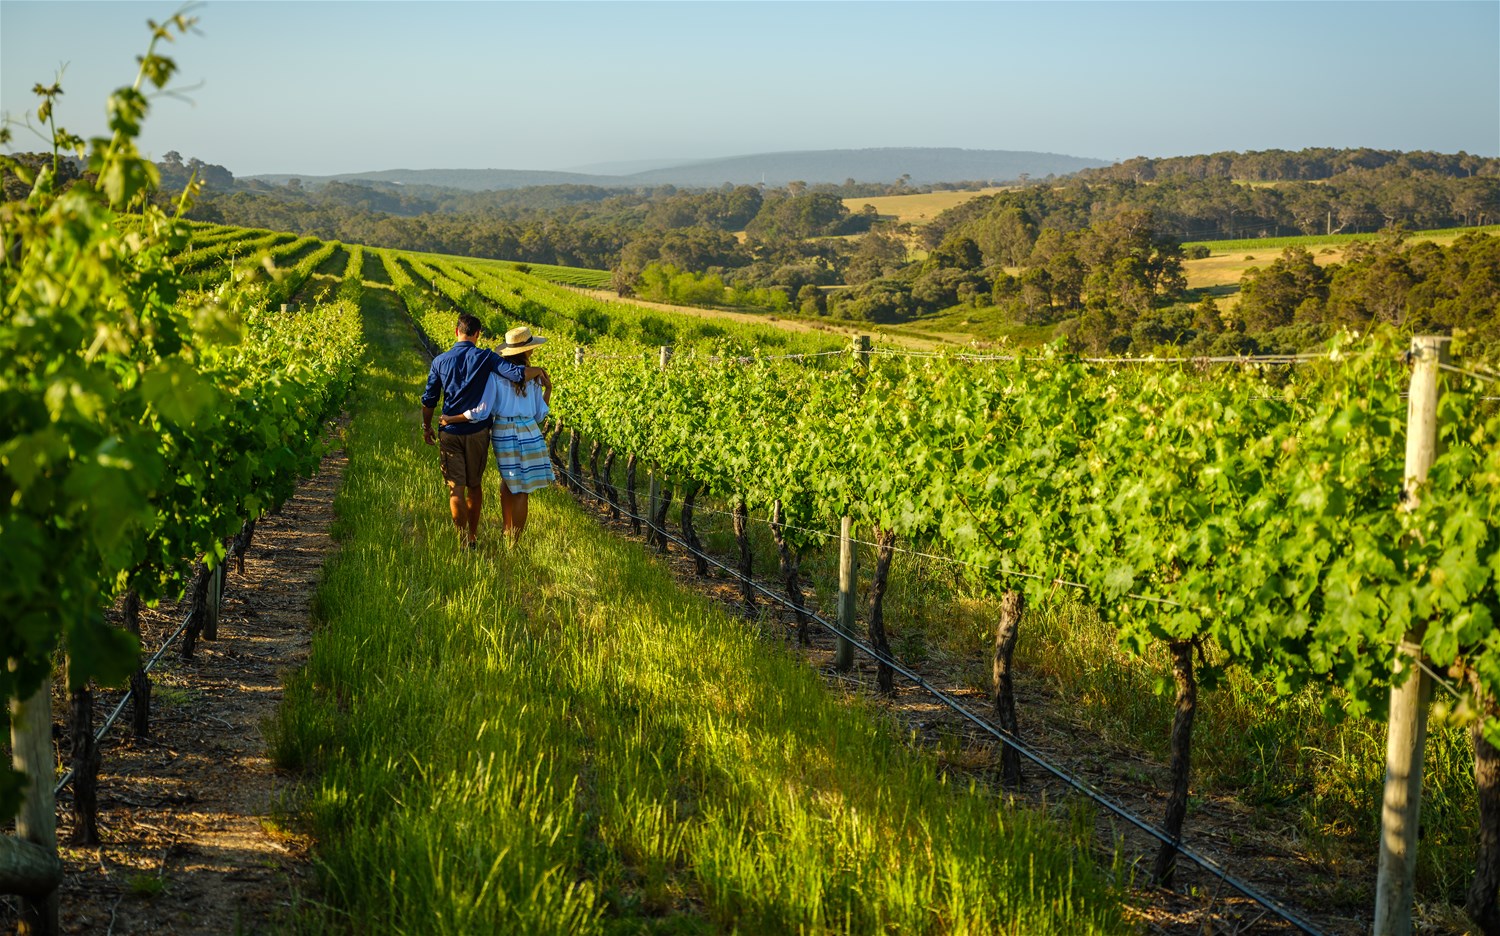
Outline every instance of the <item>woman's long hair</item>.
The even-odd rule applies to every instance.
[[[523,368],[529,366],[532,351],[528,350],[518,355],[510,356],[510,359],[519,366]],[[512,382],[512,387],[517,395],[523,397],[527,396],[526,387],[526,381],[523,375],[523,380],[519,382]]]

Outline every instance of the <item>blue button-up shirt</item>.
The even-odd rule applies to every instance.
[[[478,348],[472,341],[459,341],[452,348],[433,359],[422,401],[423,407],[434,407],[442,397],[442,415],[455,416],[475,407],[481,400],[489,374],[494,373],[507,380],[521,383],[525,370],[490,350]],[[441,427],[441,431],[454,434],[469,434],[489,430],[491,419],[476,422],[459,423]]]

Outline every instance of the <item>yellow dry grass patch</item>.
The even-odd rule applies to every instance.
[[[1214,251],[1210,241],[1211,255],[1205,259],[1184,261],[1183,268],[1190,289],[1232,286],[1237,288],[1241,278],[1251,267],[1264,267],[1282,255],[1285,247],[1244,248]],[[1313,241],[1303,245],[1320,265],[1343,262],[1349,243],[1336,241],[1322,242]],[[1430,241],[1442,245],[1450,244],[1468,230],[1455,229],[1450,232],[1413,236],[1412,241]]]
[[[847,198],[842,201],[850,212],[858,212],[865,205],[873,205],[882,219],[890,219],[905,223],[926,224],[943,212],[976,197],[995,194],[1007,189],[1003,187],[994,187],[975,191],[941,191],[922,194],[860,198]]]

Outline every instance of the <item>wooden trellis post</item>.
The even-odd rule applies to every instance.
[[[856,626],[856,612],[855,608],[857,563],[853,542],[853,519],[845,515],[841,520],[839,572],[839,594],[837,608],[838,623],[842,631],[852,634]],[[854,665],[854,644],[841,633],[837,641],[835,669],[840,672],[848,672]]]
[[[650,471],[648,518],[650,529],[648,533],[648,542],[653,543],[662,551],[666,552],[666,540],[658,520],[662,494],[661,487],[661,470],[659,465],[653,462]],[[659,346],[659,367],[663,372],[667,369],[672,353],[671,346]]]
[[[838,620],[841,629],[848,633],[853,633],[856,625],[857,556],[853,545],[853,519],[845,515],[841,520],[840,541]],[[854,660],[854,644],[841,634],[837,641],[835,669],[840,672],[846,672],[852,669]],[[870,336],[860,335],[851,340],[851,352],[857,365],[864,369],[868,367],[870,348]]]
[[[1411,910],[1418,841],[1427,711],[1432,679],[1415,663],[1420,660],[1424,626],[1419,624],[1403,639],[1398,652],[1398,665],[1411,670],[1403,684],[1391,690],[1386,779],[1384,789],[1374,927],[1374,936],[1409,936],[1412,930]],[[1441,365],[1448,363],[1450,337],[1429,336],[1413,338],[1411,348],[1413,363],[1409,400],[1403,509],[1413,510],[1419,501],[1422,486],[1438,452],[1437,433],[1438,379]]]
[[[55,766],[51,713],[51,679],[49,675],[35,692],[25,700],[12,699],[10,705],[11,725],[12,767],[26,777],[21,808],[15,819],[15,837],[42,850],[41,861],[56,860],[57,849],[55,801],[53,789]],[[17,932],[31,936],[50,936],[59,930],[59,904],[56,882],[51,887],[23,895]],[[36,856],[36,849],[25,849],[26,853]]]

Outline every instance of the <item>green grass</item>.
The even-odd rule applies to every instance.
[[[426,371],[392,296],[371,288],[366,336],[375,352],[355,400],[345,483],[336,503],[339,552],[328,566],[314,606],[318,627],[308,664],[288,683],[286,700],[268,734],[277,764],[302,772],[298,814],[316,839],[323,895],[301,923],[308,932],[535,933],[866,932],[1081,933],[1126,931],[1115,890],[1095,871],[1087,829],[1056,828],[1038,814],[1013,809],[988,790],[950,782],[932,759],[912,751],[871,710],[830,695],[807,665],[697,595],[683,592],[639,546],[611,537],[562,494],[535,494],[527,537],[514,552],[500,548],[493,489],[479,553],[455,552],[433,451],[421,445],[413,399]]]
[[[1385,725],[1364,717],[1329,723],[1322,714],[1320,695],[1311,691],[1287,696],[1233,671],[1215,689],[1201,691],[1193,744],[1194,793],[1233,796],[1244,806],[1249,829],[1283,828],[1283,847],[1296,847],[1317,869],[1316,891],[1331,905],[1355,912],[1369,909],[1385,764]],[[1174,709],[1169,658],[1160,646],[1141,658],[1119,647],[1116,629],[1062,593],[1052,603],[1026,611],[1014,657],[1023,685],[1046,686],[1063,709],[1019,710],[1022,735],[1041,720],[1072,722],[1098,741],[1099,766],[1107,771],[1131,769],[1135,761],[1113,756],[1115,750],[1142,754],[1156,763],[1151,774],[1126,778],[1165,787],[1169,731]],[[906,662],[938,668],[968,687],[988,692],[998,602],[949,562],[900,554],[891,568],[884,613],[893,649]],[[1431,906],[1462,904],[1473,868],[1477,809],[1471,745],[1464,731],[1433,726],[1426,745],[1422,844],[1418,854],[1417,895]],[[820,608],[835,607],[838,574],[836,541],[803,555],[800,568]],[[696,526],[709,552],[726,557],[737,554],[728,518],[708,511],[729,509],[724,503],[700,500]],[[756,575],[778,580],[775,544],[765,523],[750,523]],[[868,595],[874,550],[858,549],[859,595]],[[1190,842],[1197,835],[1190,809],[1185,834]]]

